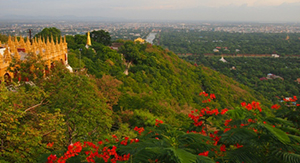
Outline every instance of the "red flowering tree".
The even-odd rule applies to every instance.
[[[283,162],[296,163],[300,161],[300,149],[299,145],[300,141],[299,132],[293,123],[285,119],[274,116],[271,111],[271,108],[277,110],[282,107],[274,105],[269,109],[261,106],[259,102],[254,101],[250,103],[242,102],[240,107],[231,110],[225,109],[216,109],[204,108],[200,110],[192,111],[189,115],[195,128],[199,128],[201,130],[190,130],[186,131],[183,126],[179,128],[165,124],[162,120],[155,120],[155,127],[133,127],[139,137],[133,138],[112,136],[112,140],[100,141],[97,146],[92,143],[86,142],[82,146],[78,141],[77,145],[71,145],[70,149],[65,153],[59,156],[51,155],[48,158],[48,162],[76,157],[85,155],[85,159],[89,162],[94,162],[98,158],[105,162],[127,161],[134,162],[174,162],[178,163],[197,162],[216,162],[221,163],[234,162],[238,163],[243,162],[259,163],[264,162]],[[225,119],[223,125],[216,125],[212,122],[208,122],[208,118],[220,116]],[[215,98],[213,95],[208,95],[204,96],[210,99]],[[88,150],[83,148],[93,148]],[[206,123],[210,125],[208,128]]]

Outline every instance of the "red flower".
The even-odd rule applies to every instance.
[[[245,107],[249,110],[252,110],[252,106],[253,105],[249,104]]]
[[[200,92],[199,94],[200,96],[206,94],[204,90],[203,92]]]
[[[136,132],[137,130],[140,136],[143,131],[144,133],[144,128],[142,126],[141,128],[135,127],[134,129]]]
[[[50,143],[49,144],[48,142],[47,147],[50,148],[53,146],[54,142]]]
[[[223,153],[224,152],[226,151],[226,146],[225,145],[221,145],[220,149]]]
[[[215,94],[210,94],[210,98],[212,99],[216,99],[216,98]]]
[[[197,155],[204,156],[208,156],[209,151],[205,151],[205,152],[200,153]]]
[[[246,105],[246,102],[242,102],[241,105],[243,107],[247,106]]]
[[[156,126],[160,125],[158,124],[163,124],[163,121],[162,120],[158,120],[156,119],[155,127]],[[194,113],[193,110],[192,113]]]
[[[57,156],[56,155],[52,155],[52,154],[46,159],[48,160],[47,163],[54,163],[57,158]]]
[[[221,110],[221,115],[223,115],[229,110],[225,108],[226,109]]]
[[[233,146],[236,146],[238,148],[244,147],[242,146],[244,145],[240,145],[237,143],[237,144]]]
[[[275,109],[276,109],[276,110],[280,108],[280,105],[275,104],[270,108]]]
[[[225,121],[224,125],[227,126],[228,126],[228,124],[233,120],[231,119],[229,120],[225,120]]]
[[[220,140],[221,137],[216,136],[213,140],[215,141],[214,145],[216,146],[217,145],[219,140]]]
[[[122,142],[121,140],[121,144],[125,146],[127,145],[128,141],[127,140],[123,140]]]
[[[293,98],[296,102],[297,100],[297,96],[293,96]]]
[[[232,128],[227,128],[224,130],[224,134],[225,133],[231,129]]]

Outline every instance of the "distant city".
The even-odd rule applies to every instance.
[[[133,40],[139,37],[144,38],[152,31],[159,31],[163,29],[178,29],[202,31],[220,31],[232,33],[300,33],[300,23],[281,24],[279,23],[275,24],[267,23],[218,23],[184,23],[174,22],[164,23],[160,22],[156,23],[152,22],[131,22],[133,23],[127,22],[85,22],[65,21],[45,22],[47,21],[33,22],[4,22],[2,21],[0,25],[0,34],[16,36],[20,36],[21,35],[25,37],[28,36],[28,30],[31,29],[33,35],[39,32],[46,27],[55,27],[61,30],[62,35],[69,35],[84,34],[89,31],[98,30],[103,30],[107,31],[111,34],[112,40],[122,39],[127,40]]]

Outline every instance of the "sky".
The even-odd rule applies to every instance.
[[[244,21],[267,22],[300,22],[300,0],[0,0],[1,7],[0,12],[0,18],[7,17],[13,15],[23,17],[25,16],[33,18],[43,16],[54,17],[75,16],[80,18],[89,17],[93,18],[95,17],[114,18],[130,20],[171,20],[206,21]]]

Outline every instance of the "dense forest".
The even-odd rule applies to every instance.
[[[1,162],[139,162],[176,162],[180,163],[199,162],[217,162],[221,163],[232,162],[276,162],[283,163],[288,162],[295,163],[300,161],[299,105],[290,105],[298,100],[296,96],[286,99],[284,103],[273,105],[260,93],[210,68],[200,65],[194,65],[177,57],[173,52],[147,43],[143,44],[127,41],[122,41],[123,45],[116,51],[105,45],[102,41],[107,39],[92,39],[92,47],[85,48],[86,35],[67,36],[69,51],[69,63],[73,68],[73,74],[58,62],[46,78],[39,78],[43,63],[39,56],[29,54],[25,61],[15,61],[11,66],[20,65],[20,71],[29,78],[30,82],[22,82],[2,83],[0,89],[0,129],[1,149],[0,158]],[[99,32],[103,37],[107,37],[104,32]]]
[[[235,33],[223,32],[205,31],[174,29],[163,29],[160,35],[159,41],[161,46],[170,50],[176,53],[184,54],[188,53],[197,54],[214,53],[214,48],[220,51],[215,54],[271,54],[275,52],[281,55],[296,54],[300,54],[300,34],[298,33],[286,34],[288,33]]]
[[[263,58],[241,57],[229,57],[224,59],[228,62],[221,62],[219,57],[190,56],[183,58],[193,63],[201,64],[207,67],[209,67],[227,76],[232,78],[241,83],[251,88],[264,95],[264,97],[276,103],[286,97],[291,97],[289,96],[295,95],[300,96],[300,85],[297,79],[300,78],[300,60],[297,58]],[[268,73],[270,78],[268,80]]]

